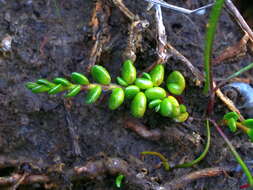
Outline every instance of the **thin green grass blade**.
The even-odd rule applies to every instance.
[[[190,162],[185,163],[178,165],[175,166],[175,168],[184,168],[191,167],[196,164],[200,162],[200,161],[204,159],[208,152],[210,145],[211,136],[210,134],[209,119],[208,121],[207,119],[206,124],[207,140],[205,148],[201,155],[196,159]]]
[[[215,35],[215,33],[217,25],[221,12],[224,2],[224,0],[216,0],[216,1],[211,11],[211,12],[207,28],[207,30],[205,38],[204,60],[205,79],[204,93],[205,91],[206,95],[210,89],[212,89],[213,84],[212,77],[212,62],[211,60],[213,43]]]
[[[219,127],[215,121],[211,120],[210,120],[215,127],[216,129],[222,137],[228,146],[230,148],[231,152],[237,161],[240,165],[248,180],[248,184],[249,182],[250,187],[253,187],[253,178],[250,172],[250,171],[245,163],[237,152],[236,150],[227,137],[223,132],[220,127]]]

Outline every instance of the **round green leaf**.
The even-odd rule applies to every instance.
[[[165,98],[160,104],[160,114],[165,117],[169,117],[172,116],[173,105],[172,104],[168,98]]]
[[[87,77],[82,74],[77,72],[73,72],[71,75],[71,79],[75,82],[82,85],[88,85],[89,83],[89,81]]]
[[[121,77],[117,77],[116,79],[118,84],[122,86],[127,86],[129,85],[125,82],[127,81],[124,81]]]
[[[140,92],[140,91],[139,87],[138,87],[134,85],[131,85],[125,88],[125,96],[127,99],[131,99],[135,97],[138,92]]]
[[[174,71],[168,76],[166,84],[168,89],[170,93],[177,95],[179,95],[184,91],[185,87],[185,79],[183,75],[178,71]]]
[[[121,88],[116,88],[114,89],[113,89],[109,99],[109,109],[114,110],[118,108],[124,101],[124,90]]]
[[[153,86],[153,82],[147,79],[143,78],[137,78],[135,81],[135,85],[139,87],[141,89],[146,89],[154,87]]]
[[[117,188],[121,188],[121,185],[124,178],[124,175],[121,174],[117,176],[115,182]]]
[[[253,119],[246,119],[248,120],[245,120],[241,123],[248,128],[253,129]]]
[[[103,67],[99,65],[94,65],[91,70],[91,74],[94,80],[99,83],[102,84],[106,85],[110,84],[111,80],[111,78],[107,70]]]
[[[70,97],[74,97],[75,96],[80,92],[82,87],[80,86],[82,85],[75,85],[75,86],[70,89],[72,90],[68,90],[70,91],[65,95],[66,98]]]
[[[70,86],[71,84],[67,79],[58,77],[53,80],[56,84],[60,84],[64,86]]]
[[[163,100],[158,99],[154,99],[156,100],[152,100],[149,104],[148,106],[150,110],[151,109],[152,109],[159,105],[162,101]]]
[[[139,92],[134,98],[132,102],[131,103],[131,112],[134,117],[139,118],[143,117],[144,113],[145,113],[146,109],[147,100],[145,94],[143,92]]]
[[[63,90],[63,85],[61,84],[56,85],[53,89],[52,87],[48,92],[48,94],[52,94],[50,95],[56,94],[63,91],[64,89]]]
[[[161,99],[165,98],[166,96],[166,92],[163,88],[159,87],[152,87],[154,88],[150,88],[145,91],[145,94],[148,100]]]
[[[237,128],[235,119],[233,118],[231,118],[227,120],[227,124],[231,132],[236,132]]]
[[[164,79],[164,65],[160,64],[157,65],[151,70],[150,75],[152,79],[154,87],[155,86],[160,86]]]
[[[89,90],[85,100],[86,105],[87,104],[91,104],[97,101],[97,100],[100,96],[102,91],[102,87],[98,85],[94,87]]]
[[[123,63],[122,72],[121,72],[123,80],[128,84],[132,84],[135,81],[136,77],[136,69],[131,60],[127,60]]]

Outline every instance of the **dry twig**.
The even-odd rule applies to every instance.
[[[149,26],[149,22],[146,20],[141,20],[138,15],[136,15],[129,10],[122,1],[123,0],[113,0],[113,2],[123,13],[131,22],[131,24],[129,28],[129,36],[127,42],[127,46],[123,53],[123,60],[131,59],[134,63],[136,59],[136,53],[138,49],[142,49],[142,32]]]
[[[166,47],[167,43],[167,37],[164,24],[163,25],[163,20],[162,13],[160,5],[155,5],[156,15],[155,13],[156,25],[157,35],[156,39],[157,43],[157,49],[158,59],[155,63],[151,65],[147,68],[146,67],[145,72],[147,72],[151,70],[158,64],[165,64],[167,61],[170,56],[171,58],[171,56],[167,51]]]
[[[97,61],[99,61],[101,55],[104,47],[109,41],[110,39],[109,28],[108,21],[111,14],[110,8],[109,7],[105,1],[106,0],[98,0],[95,5],[90,23],[92,27],[93,35],[93,40],[95,40],[94,46],[92,48],[89,61],[89,66],[88,64],[87,70],[90,71],[91,67],[96,64]]]

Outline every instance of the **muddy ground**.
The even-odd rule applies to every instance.
[[[182,169],[176,169],[167,173],[163,168],[156,169],[159,159],[148,155],[144,161],[133,161],[133,158],[140,158],[140,152],[149,150],[159,152],[166,156],[171,164],[176,164],[184,160],[191,160],[200,154],[204,147],[206,136],[204,121],[196,120],[203,118],[203,113],[206,109],[207,97],[202,94],[202,87],[195,86],[193,76],[188,68],[179,61],[172,57],[168,61],[166,65],[166,73],[176,69],[181,71],[187,79],[187,88],[182,96],[192,118],[183,124],[178,124],[149,110],[140,122],[151,129],[157,129],[168,132],[168,139],[156,141],[147,140],[128,129],[124,128],[127,121],[132,120],[129,113],[129,108],[126,104],[116,111],[108,111],[106,96],[94,105],[84,105],[84,92],[73,99],[70,108],[66,108],[62,95],[49,96],[45,94],[33,94],[24,87],[24,83],[41,78],[51,79],[57,76],[68,77],[74,71],[87,73],[86,67],[89,63],[91,50],[94,44],[90,22],[95,2],[90,0],[74,0],[70,1],[48,0],[0,0],[0,40],[9,35],[13,38],[11,51],[0,56],[0,156],[2,160],[20,160],[15,166],[10,165],[0,166],[0,176],[5,177],[17,173],[22,173],[21,163],[31,163],[38,168],[40,174],[48,172],[57,184],[56,189],[116,189],[114,181],[116,175],[104,174],[96,179],[80,179],[72,182],[65,172],[77,166],[81,166],[89,160],[95,160],[107,157],[117,157],[123,159],[138,173],[147,168],[146,178],[156,180],[158,184],[163,184],[190,172],[206,168],[220,166],[231,166],[235,168],[237,164],[223,140],[212,127],[211,145],[208,155],[203,161],[192,168]],[[203,58],[204,36],[209,12],[202,16],[193,15],[189,16],[163,9],[164,22],[169,43],[190,60],[194,66],[203,72]],[[97,63],[106,67],[110,72],[114,81],[119,74],[123,59],[122,54],[126,47],[130,22],[128,18],[112,3],[108,1],[111,14],[108,20],[108,32],[112,38],[117,37],[103,52]],[[149,12],[145,11],[146,2],[139,0],[124,0],[125,4],[132,12],[149,21],[150,25],[147,31],[143,32],[142,51],[138,50],[135,65],[140,72],[157,60],[156,47],[156,29],[153,9]],[[187,185],[184,189],[235,190],[247,182],[241,172],[231,172],[225,175],[197,180]],[[218,28],[214,48],[214,57],[220,54],[225,48],[238,42],[244,34],[227,12],[223,11]],[[220,80],[249,63],[253,60],[251,54],[247,53],[243,57],[223,62],[215,68],[215,78]],[[232,134],[224,127],[225,132],[245,161],[252,160],[253,155],[252,151],[253,145],[243,133]],[[170,3],[192,9],[202,6],[212,1],[204,0],[194,0],[182,1],[171,0]],[[215,106],[214,119],[220,119],[227,110],[223,103],[217,99]],[[36,183],[29,185],[20,185],[18,189],[45,189],[43,184]],[[63,170],[51,172],[45,169],[64,163]],[[126,180],[121,189],[140,189]],[[242,77],[252,79],[252,71],[247,73]],[[173,133],[181,134],[177,139]]]

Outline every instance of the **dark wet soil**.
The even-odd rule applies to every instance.
[[[183,138],[178,142],[174,140],[167,142],[155,142],[143,139],[133,132],[124,128],[125,122],[130,119],[129,108],[126,104],[116,111],[109,111],[106,98],[93,105],[84,105],[84,93],[73,99],[71,108],[68,112],[64,105],[64,99],[61,95],[49,96],[45,94],[33,94],[24,87],[24,83],[41,78],[51,79],[57,76],[68,77],[74,71],[88,73],[84,70],[88,64],[89,56],[94,43],[91,28],[89,24],[94,6],[94,2],[90,0],[74,0],[70,1],[48,0],[0,0],[0,40],[9,35],[13,38],[11,51],[0,57],[0,155],[15,159],[34,160],[45,165],[64,163],[66,168],[72,168],[103,153],[111,157],[119,157],[128,161],[130,156],[140,158],[140,152],[148,150],[159,152],[165,155],[171,163],[179,163],[181,159],[191,160],[200,154],[204,147],[206,136],[204,122],[196,120],[187,121],[184,125],[177,124],[154,113],[149,112],[140,121],[151,129],[169,130],[175,128],[197,140],[193,142]],[[205,27],[207,23],[208,14],[201,16],[189,16],[163,9],[164,22],[169,42],[192,62],[194,66],[203,71],[203,50]],[[215,130],[211,129],[212,134],[211,147],[207,157],[199,164],[193,168],[183,169],[177,169],[166,173],[163,168],[155,169],[160,160],[152,156],[145,159],[145,166],[150,172],[146,175],[159,178],[159,183],[164,183],[189,172],[204,168],[236,164],[235,160],[222,139]],[[119,74],[122,61],[122,54],[126,46],[130,22],[114,4],[110,2],[111,14],[109,21],[109,31],[112,37],[119,36],[117,40],[101,56],[100,61],[96,64],[103,64],[110,72],[114,79]],[[149,30],[143,33],[143,51],[137,52],[136,66],[140,71],[153,63],[156,59],[156,49],[154,12],[147,13],[144,9],[146,2],[139,0],[124,0],[126,6],[136,14],[150,22]],[[176,69],[181,71],[187,79],[187,87],[183,95],[184,101],[188,108],[191,118],[202,118],[206,107],[207,99],[202,92],[202,88],[194,85],[192,73],[181,62],[171,57],[166,65],[166,73]],[[221,17],[214,46],[214,55],[216,56],[228,46],[236,43],[243,35],[241,30],[224,10]],[[202,179],[188,185],[185,189],[189,190],[196,189],[225,189],[235,190],[247,182],[245,178],[237,173],[226,176]],[[239,59],[228,61],[215,67],[215,78],[222,79],[253,60],[249,53]],[[227,129],[223,129],[242,156],[244,160],[252,160],[253,155],[252,150],[253,146],[243,133],[231,134]],[[99,181],[86,181],[73,184],[73,189],[117,189],[114,184],[114,176],[109,176]],[[170,0],[171,3],[193,9],[207,4],[208,0],[197,0],[182,1]],[[218,100],[215,106],[214,118],[220,119],[227,110],[222,102]],[[80,147],[80,156],[75,149],[70,128],[74,129],[74,133],[78,136],[77,142]],[[13,168],[0,170],[1,176],[7,176],[13,172]],[[27,189],[43,189],[41,185],[20,187]],[[252,71],[242,76],[252,80]],[[131,184],[123,185],[123,189],[134,189]]]

